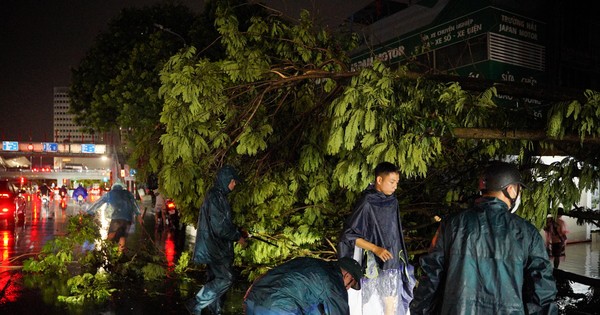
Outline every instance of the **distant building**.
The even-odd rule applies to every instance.
[[[54,106],[53,111],[54,116],[53,123],[54,142],[61,143],[67,142],[76,143],[103,143],[104,141],[102,135],[83,132],[81,127],[74,122],[75,115],[69,113],[70,105],[70,100],[67,87],[54,87],[53,102]]]

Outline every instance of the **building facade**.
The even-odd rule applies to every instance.
[[[81,126],[77,125],[74,119],[75,115],[69,113],[70,107],[70,99],[67,87],[55,87],[53,94],[53,133],[54,142],[61,143],[69,142],[72,143],[103,143],[104,139],[101,135],[92,133],[87,133],[83,131]]]
[[[600,22],[585,4],[553,0],[549,1],[535,0],[521,2],[504,0],[375,0],[350,17],[350,31],[361,33],[362,45],[353,55],[352,68],[356,69],[371,65],[374,60],[381,60],[390,65],[405,63],[410,65],[412,70],[428,74],[444,74],[502,82],[521,83],[525,86],[540,87],[557,87],[581,89],[600,89],[600,56],[596,53],[600,47]]]

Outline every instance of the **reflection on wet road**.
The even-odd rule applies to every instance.
[[[28,201],[25,225],[12,227],[0,221],[0,256],[2,260],[0,264],[0,314],[63,314],[70,313],[65,306],[57,303],[52,296],[45,296],[46,292],[26,287],[22,281],[28,281],[22,277],[21,266],[25,260],[34,256],[41,251],[44,244],[55,237],[65,235],[67,231],[68,217],[74,215],[87,208],[89,204],[78,205],[69,199],[67,209],[61,209],[59,200],[52,201],[48,207],[44,207],[38,197]],[[188,237],[184,235],[178,238],[171,232],[154,229],[153,213],[146,213],[144,227],[136,222],[127,241],[127,247],[134,247],[141,242],[151,242],[160,252],[164,254],[170,268],[174,268],[179,253],[184,250]],[[102,238],[105,239],[110,219],[106,213],[99,211]],[[134,305],[138,309],[157,309],[156,305],[143,305],[138,301],[133,301],[140,304],[127,304],[127,308]],[[171,305],[170,309],[174,311],[181,311],[184,306]],[[149,201],[145,201],[141,206],[150,208]],[[110,310],[107,314],[114,312]]]

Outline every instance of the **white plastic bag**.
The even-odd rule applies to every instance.
[[[366,252],[367,266],[365,277],[361,279],[362,311],[363,314],[376,315],[380,314],[385,315],[396,315],[409,314],[409,305],[413,296],[413,290],[415,283],[415,279],[412,266],[408,264],[401,264],[400,269],[392,269],[380,270],[375,260],[374,254],[369,251]]]

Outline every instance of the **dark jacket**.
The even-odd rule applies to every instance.
[[[228,262],[232,262],[234,255],[233,242],[239,240],[241,236],[239,229],[232,221],[232,212],[226,197],[230,191],[228,187],[229,183],[236,175],[234,170],[229,168],[223,168],[218,173],[213,187],[209,190],[201,207],[197,226],[197,230],[193,261],[200,264],[206,264]]]
[[[348,301],[348,296],[340,268],[337,262],[330,262],[314,258],[302,257],[294,259],[274,268],[255,281],[246,294],[245,303],[248,314],[258,315],[265,314],[309,314],[345,315],[349,314]]]
[[[557,292],[552,274],[553,270],[548,258],[541,235],[534,226],[522,218],[509,212],[506,204],[497,198],[484,197],[477,200],[473,208],[450,217],[441,223],[429,253],[421,258],[423,274],[415,291],[410,314],[507,314],[558,313],[554,301]]]
[[[377,256],[376,259],[381,269],[398,269],[401,261],[408,262],[399,214],[399,207],[397,199],[394,195],[387,196],[370,186],[363,193],[360,200],[356,204],[351,215],[345,222],[338,246],[338,257],[346,257],[353,258],[356,239],[361,238],[378,246],[386,249],[393,255],[393,259],[388,260],[384,263]]]

